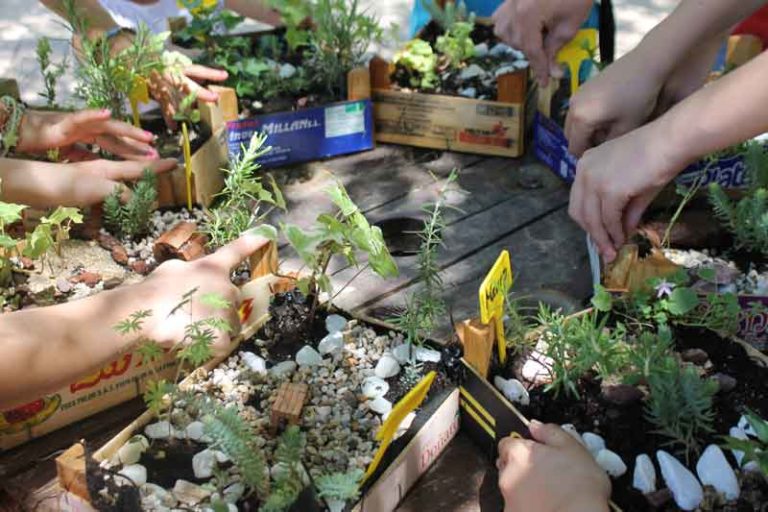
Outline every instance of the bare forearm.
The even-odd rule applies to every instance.
[[[29,160],[2,158],[0,162],[0,182],[3,186],[0,190],[0,199],[5,202],[17,203],[35,207],[49,207],[55,204],[64,196],[72,196],[78,184],[68,179],[66,174],[61,171],[61,165],[52,163]]]
[[[102,33],[117,25],[110,14],[101,5],[98,0],[77,0],[74,4],[78,15],[84,22],[90,36],[98,33]],[[40,0],[46,7],[65,19],[69,20],[69,14],[65,5],[65,0]]]
[[[679,104],[653,123],[660,140],[665,140],[665,150],[678,170],[688,163],[714,151],[722,149],[768,131],[768,90],[765,86],[764,78],[768,73],[768,54],[764,53],[736,70],[700,90]]]
[[[122,337],[111,327],[131,313],[121,307],[124,290],[115,290],[77,301],[60,305],[0,315],[0,345],[3,356],[0,360],[0,410],[28,402],[62,387],[107,364],[120,353],[130,348],[130,339]]]
[[[254,19],[273,26],[277,26],[281,25],[281,17],[278,11],[268,6],[268,2],[259,0],[225,0],[225,7],[235,12],[242,16]]]

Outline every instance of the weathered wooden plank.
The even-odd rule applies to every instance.
[[[486,274],[502,250],[506,249],[510,252],[515,279],[513,290],[519,297],[529,295],[535,299],[539,295],[543,301],[569,297],[577,299],[585,298],[591,290],[591,276],[588,269],[588,259],[583,231],[568,218],[566,207],[562,206],[554,212],[523,228],[485,247],[471,256],[463,259],[445,268],[440,274],[444,284],[444,298],[455,321],[479,315],[478,289]],[[414,284],[361,307],[358,311],[374,317],[385,318],[404,306],[406,297],[419,284]],[[452,331],[449,318],[443,318],[436,334],[437,339],[445,339]]]

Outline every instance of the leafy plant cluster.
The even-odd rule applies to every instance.
[[[224,188],[217,196],[220,200],[216,207],[207,211],[207,224],[204,230],[212,247],[219,247],[237,238],[244,232],[262,223],[272,210],[261,211],[262,203],[285,210],[286,205],[280,189],[271,177],[271,190],[264,187],[260,176],[255,173],[262,167],[256,162],[259,158],[270,151],[272,147],[265,147],[267,136],[257,132],[252,136],[247,147],[243,146],[241,153],[230,165],[229,169],[225,169]]]
[[[708,189],[710,202],[715,215],[720,221],[733,235],[736,248],[768,256],[768,151],[762,143],[754,141],[746,144],[742,150],[744,157],[749,186],[748,190],[742,198],[737,200],[731,199],[717,182],[710,184]]]
[[[438,252],[443,245],[442,234],[445,227],[444,212],[446,207],[445,198],[447,190],[458,179],[458,172],[455,168],[448,177],[438,196],[438,200],[433,204],[423,205],[422,210],[427,217],[422,230],[418,235],[421,241],[417,262],[417,267],[420,284],[419,288],[406,298],[406,307],[402,314],[393,322],[404,331],[406,342],[421,345],[434,329],[440,317],[444,316],[447,310],[443,295],[443,283],[438,262]]]
[[[742,439],[727,437],[724,444],[730,449],[740,451],[744,453],[744,458],[742,462],[745,464],[752,461],[756,462],[760,470],[764,475],[768,475],[768,421],[762,418],[753,411],[748,410],[744,413],[748,423],[754,431],[756,438]]]
[[[123,186],[116,186],[114,191],[104,200],[103,215],[104,226],[114,235],[121,238],[134,238],[149,233],[152,214],[156,207],[157,195],[157,177],[151,170],[145,169],[140,179],[135,183],[130,199],[122,205],[122,195],[125,190]]]
[[[44,82],[44,91],[38,94],[46,100],[46,105],[50,108],[56,107],[56,87],[58,80],[65,74],[67,67],[67,62],[66,58],[57,64],[52,63],[50,58],[52,51],[50,39],[44,36],[38,39],[36,47],[36,55],[41,75]]]
[[[153,35],[146,25],[141,24],[130,46],[122,51],[113,54],[105,36],[92,40],[88,35],[88,27],[84,17],[79,13],[74,0],[65,0],[64,3],[70,28],[79,41],[79,47],[75,49],[79,53],[78,65],[76,69],[76,94],[85,101],[88,107],[109,109],[116,118],[125,118],[125,102],[139,80],[148,78],[153,71],[161,72],[166,68],[163,59],[164,42],[169,33]]]
[[[296,501],[299,495],[306,486],[306,473],[302,465],[302,459],[304,452],[306,440],[299,427],[294,425],[287,428],[281,436],[275,454],[276,462],[284,469],[277,474],[269,496],[260,509],[260,512],[283,512],[289,509]]]
[[[469,59],[475,55],[475,45],[470,36],[474,28],[474,13],[467,21],[459,21],[454,23],[447,28],[444,34],[438,37],[436,41],[435,48],[444,58],[448,66],[453,69],[458,69]]]
[[[334,214],[324,213],[318,216],[314,227],[308,231],[294,224],[283,224],[282,229],[289,243],[310,272],[309,276],[299,279],[297,286],[307,296],[311,296],[313,301],[309,318],[313,319],[321,291],[327,293],[332,297],[333,288],[327,272],[332,258],[337,255],[343,257],[350,266],[360,268],[360,256],[367,256],[367,265],[378,275],[384,278],[396,277],[398,273],[397,266],[387,248],[380,228],[371,226],[357,205],[352,201],[343,185],[338,182],[328,188],[327,193],[337,210]]]

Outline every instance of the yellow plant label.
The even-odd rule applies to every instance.
[[[191,154],[191,145],[186,122],[182,122],[183,150],[185,171],[187,199],[187,206],[190,211],[192,208],[192,177]]]
[[[572,96],[579,89],[579,72],[581,63],[591,58],[590,52],[597,50],[597,40],[598,34],[596,29],[581,29],[572,40],[561,49],[557,55],[557,62],[566,64],[568,66],[571,82],[570,87]]]
[[[420,406],[426,397],[436,376],[436,371],[431,371],[395,405],[386,420],[378,430],[376,437],[381,443],[372,461],[369,465],[362,482],[364,483],[376,470],[389,446],[393,440],[399,426],[408,414]]]
[[[150,100],[147,82],[143,77],[137,76],[134,82],[131,90],[129,94],[129,101],[131,106],[133,117],[133,122],[135,126],[140,128],[140,120],[138,106],[139,103],[148,103]]]
[[[504,363],[506,359],[506,343],[503,324],[504,306],[507,294],[513,283],[513,276],[509,251],[503,250],[484,280],[479,289],[480,317],[481,322],[488,324],[492,321],[496,323],[496,336],[500,362]]]

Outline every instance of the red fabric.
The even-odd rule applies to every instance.
[[[733,34],[736,35],[754,35],[760,38],[762,41],[764,49],[768,48],[768,5],[766,5],[741,23],[734,29]]]

